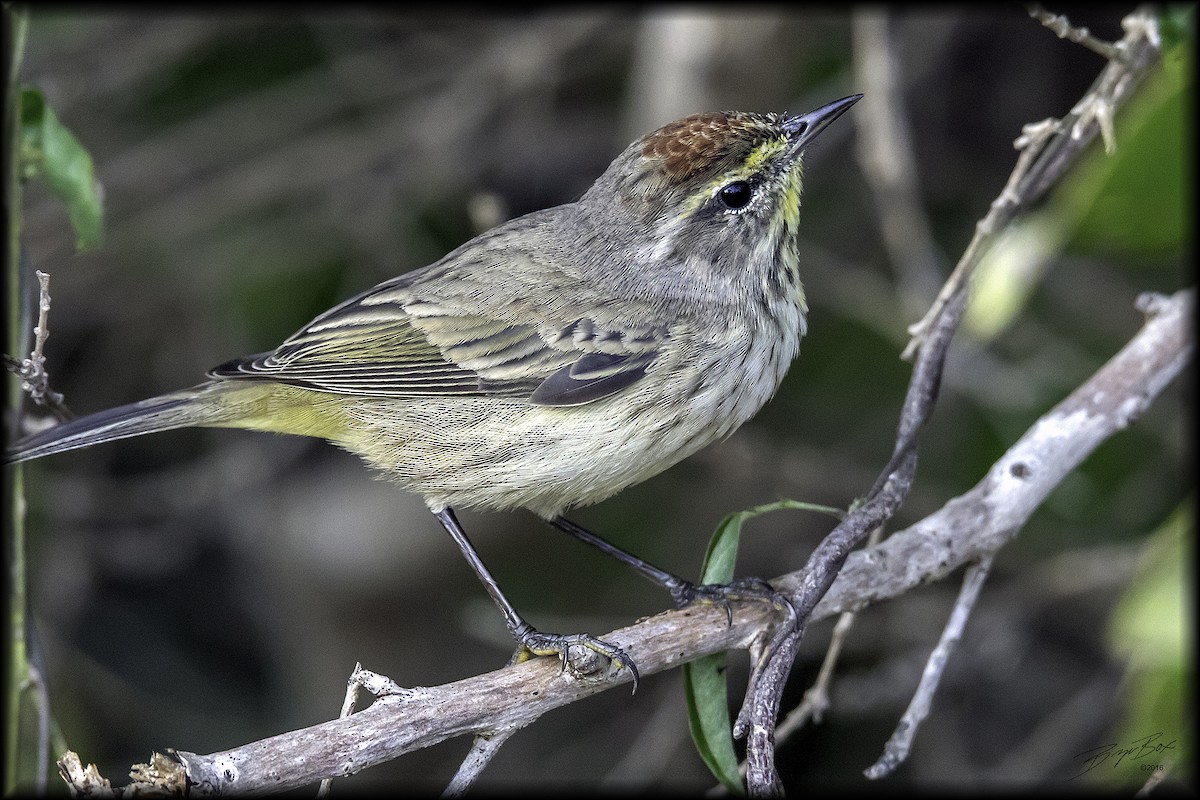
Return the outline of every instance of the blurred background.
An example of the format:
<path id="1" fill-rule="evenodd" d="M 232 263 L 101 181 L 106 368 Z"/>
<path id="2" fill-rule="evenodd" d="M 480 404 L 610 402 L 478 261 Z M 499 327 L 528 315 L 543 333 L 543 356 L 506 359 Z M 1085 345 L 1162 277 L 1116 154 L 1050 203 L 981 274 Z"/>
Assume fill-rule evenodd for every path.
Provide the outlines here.
<path id="1" fill-rule="evenodd" d="M 1066 114 L 1105 65 L 1097 54 L 1057 38 L 1015 5 L 897 10 L 594 8 L 522 14 L 274 11 L 209 13 L 33 8 L 23 74 L 91 153 L 105 194 L 105 243 L 78 255 L 63 205 L 36 181 L 25 186 L 25 268 L 52 274 L 48 370 L 75 413 L 87 413 L 196 383 L 213 364 L 273 347 L 323 309 L 386 278 L 427 264 L 497 221 L 577 198 L 631 139 L 685 113 L 718 109 L 803 112 L 853 92 L 896 92 L 908 126 L 888 135 L 881 154 L 861 103 L 810 148 L 801 224 L 810 331 L 778 397 L 730 439 L 573 518 L 655 564 L 695 578 L 710 534 L 725 514 L 784 497 L 844 507 L 867 490 L 890 453 L 909 368 L 897 355 L 1013 168 L 1021 125 Z M 320 442 L 233 431 L 179 431 L 28 464 L 31 606 L 56 718 L 70 746 L 117 783 L 155 748 L 211 752 L 335 717 L 356 660 L 406 685 L 437 685 L 500 667 L 513 645 L 485 593 L 420 500 L 372 477 L 355 458 Z M 784 744 L 779 759 L 787 789 L 879 790 L 1142 784 L 1148 774 L 1131 767 L 1096 769 L 1072 785 L 1083 750 L 1159 730 L 1182 741 L 1189 729 L 1192 491 L 1190 378 L 1178 382 L 1133 426 L 1103 446 L 1054 493 L 998 561 L 908 763 L 882 784 L 863 779 L 902 714 L 959 589 L 956 577 L 863 612 L 849 639 L 825 720 Z M 1190 32 L 1137 104 L 1117 118 L 1118 155 L 1105 160 L 1099 146 L 1013 237 L 980 289 L 970 325 L 959 332 L 912 494 L 890 528 L 899 531 L 976 484 L 991 463 L 1039 417 L 1106 361 L 1141 327 L 1134 300 L 1143 291 L 1172 292 L 1192 281 Z M 479 783 L 484 792 L 524 786 L 700 792 L 714 783 L 690 743 L 678 671 L 553 712 L 511 739 Z M 538 628 L 601 634 L 670 605 L 664 592 L 526 514 L 465 513 L 460 517 L 511 600 Z M 782 511 L 749 523 L 738 573 L 767 577 L 798 568 L 831 524 L 822 517 Z M 342 788 L 441 791 L 470 745 L 460 738 L 361 773 Z M 829 639 L 829 622 L 812 627 L 793 675 L 792 705 L 812 682 Z M 1120 39 L 1122 7 L 1104 6 L 1071 17 L 1103 39 Z M 882 158 L 916 176 L 889 195 L 877 192 L 869 159 Z M 738 698 L 747 658 L 734 653 L 729 668 Z"/>

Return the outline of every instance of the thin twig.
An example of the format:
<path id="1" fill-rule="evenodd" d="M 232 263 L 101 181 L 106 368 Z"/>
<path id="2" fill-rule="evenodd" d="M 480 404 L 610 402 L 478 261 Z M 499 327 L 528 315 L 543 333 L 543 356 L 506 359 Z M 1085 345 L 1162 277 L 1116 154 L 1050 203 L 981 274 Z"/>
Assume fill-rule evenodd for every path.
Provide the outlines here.
<path id="1" fill-rule="evenodd" d="M 938 643 L 930 655 L 914 696 L 885 747 L 882 756 L 863 773 L 870 779 L 882 778 L 892 773 L 908 756 L 917 732 L 930 711 L 933 699 L 950 658 L 961 639 L 963 631 L 990 571 L 993 558 L 988 556 L 967 569 L 958 598 Z"/>
<path id="2" fill-rule="evenodd" d="M 970 276 L 1005 228 L 1025 209 L 1042 197 L 1071 167 L 1097 134 L 1103 133 L 1107 152 L 1113 148 L 1112 123 L 1115 110 L 1125 103 L 1140 83 L 1159 62 L 1161 41 L 1155 14 L 1146 9 L 1139 9 L 1121 21 L 1127 36 L 1114 46 L 1122 53 L 1119 59 L 1110 60 L 1084 96 L 1062 120 L 1051 119 L 1025 126 L 1014 146 L 1019 152 L 1018 161 L 1004 189 L 991 206 L 986 216 L 977 224 L 975 234 L 935 302 L 922 320 L 909 328 L 911 338 L 901 357 L 910 360 L 921 346 L 927 332 L 947 301 Z"/>
<path id="3" fill-rule="evenodd" d="M 351 675 L 347 681 L 347 689 L 338 719 L 345 719 L 356 711 L 359 689 L 365 689 L 377 697 L 403 695 L 409 691 L 387 677 L 363 668 L 361 663 L 356 663 Z M 330 793 L 333 777 L 326 777 L 321 781 L 317 794 L 317 798 L 324 798 Z"/>
<path id="4" fill-rule="evenodd" d="M 806 626 L 817 604 L 829 589 L 849 554 L 876 528 L 884 524 L 899 508 L 908 494 L 916 469 L 916 436 L 931 412 L 937 396 L 945 354 L 965 307 L 965 291 L 960 291 L 946 306 L 918 357 L 905 401 L 898 438 L 893 457 L 868 496 L 814 550 L 803 570 L 799 586 L 787 595 L 797 613 L 798 625 L 761 663 L 756 663 L 751 673 L 747 694 L 734 729 L 734 735 L 747 737 L 747 785 L 751 796 L 778 796 L 783 792 L 774 761 L 774 728 L 784 687 Z"/>
<path id="5" fill-rule="evenodd" d="M 443 793 L 443 797 L 460 797 L 468 791 L 510 736 L 525 725 L 511 725 L 505 727 L 476 732 L 470 749 Z M 519 645 L 509 659 L 506 666 L 511 666 L 528 659 L 530 654 L 524 647 Z M 562 653 L 563 667 L 567 669 L 568 658 L 567 653 Z"/>
<path id="6" fill-rule="evenodd" d="M 1092 36 L 1086 27 L 1073 27 L 1065 15 L 1056 15 L 1046 10 L 1039 4 L 1031 4 L 1027 9 L 1030 16 L 1034 18 L 1060 38 L 1079 44 L 1109 60 L 1119 60 L 1123 57 L 1120 49 L 1109 43 Z"/>
<path id="7" fill-rule="evenodd" d="M 499 751 L 500 747 L 520 728 L 513 727 L 500 731 L 478 735 L 474 738 L 471 748 L 442 795 L 447 798 L 461 797 L 468 791 L 485 768 Z"/>
<path id="8" fill-rule="evenodd" d="M 830 689 L 838 659 L 858 614 L 854 611 L 846 611 L 841 614 L 833 627 L 830 644 L 813 685 L 805 692 L 799 705 L 788 714 L 776 728 L 775 736 L 777 745 L 781 744 L 794 733 L 802 728 L 811 719 L 815 724 L 819 724 L 830 704 Z M 882 537 L 882 528 L 876 528 L 871 533 L 866 543 L 866 547 L 871 547 L 879 543 Z M 743 761 L 741 774 L 745 775 L 745 762 Z"/>
<path id="9" fill-rule="evenodd" d="M 49 336 L 49 327 L 48 318 L 51 300 L 49 292 L 49 274 L 39 270 L 35 273 L 39 282 L 39 309 L 38 322 L 33 331 L 35 338 L 33 349 L 29 357 L 23 360 L 19 360 L 5 353 L 4 358 L 7 368 L 21 379 L 22 390 L 27 392 L 35 403 L 48 408 L 61 422 L 70 419 L 72 415 L 64 402 L 63 395 L 50 389 L 48 373 L 45 368 L 44 346 Z"/>

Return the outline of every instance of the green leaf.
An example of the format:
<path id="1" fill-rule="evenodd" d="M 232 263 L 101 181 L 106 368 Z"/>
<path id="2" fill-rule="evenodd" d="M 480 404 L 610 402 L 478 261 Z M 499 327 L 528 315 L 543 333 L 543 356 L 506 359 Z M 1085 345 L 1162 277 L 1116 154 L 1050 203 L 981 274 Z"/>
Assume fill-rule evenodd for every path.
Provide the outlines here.
<path id="1" fill-rule="evenodd" d="M 77 250 L 85 250 L 98 245 L 102 241 L 103 229 L 102 188 L 95 177 L 92 159 L 87 151 L 67 128 L 63 126 L 40 92 L 25 87 L 21 96 L 22 141 L 21 146 L 21 174 L 24 179 L 40 177 L 65 204 L 76 236 Z"/>
<path id="2" fill-rule="evenodd" d="M 725 677 L 726 653 L 716 653 L 683 665 L 684 685 L 692 737 L 699 754 L 715 777 L 731 792 L 743 796 L 745 790 L 738 768 L 738 760 L 732 737 L 732 728 L 728 707 L 728 692 Z M 742 525 L 749 519 L 771 511 L 786 509 L 816 511 L 830 514 L 840 519 L 843 515 L 842 510 L 796 501 L 784 500 L 728 515 L 718 526 L 708 546 L 702 570 L 702 583 L 728 584 L 733 578 Z"/>
<path id="3" fill-rule="evenodd" d="M 741 526 L 749 519 L 777 510 L 790 510 L 811 511 L 828 514 L 840 520 L 844 515 L 843 510 L 822 505 L 790 500 L 783 500 L 762 505 L 743 511 L 733 513 L 722 520 L 709 543 L 701 573 L 701 583 L 724 584 L 733 580 L 737 551 L 740 542 Z"/>
<path id="4" fill-rule="evenodd" d="M 731 792 L 738 795 L 745 795 L 745 789 L 738 767 L 738 759 L 733 743 L 728 705 L 727 685 L 725 680 L 726 654 L 722 652 L 702 657 L 684 665 L 683 671 L 690 730 L 697 751 L 714 776 Z"/>

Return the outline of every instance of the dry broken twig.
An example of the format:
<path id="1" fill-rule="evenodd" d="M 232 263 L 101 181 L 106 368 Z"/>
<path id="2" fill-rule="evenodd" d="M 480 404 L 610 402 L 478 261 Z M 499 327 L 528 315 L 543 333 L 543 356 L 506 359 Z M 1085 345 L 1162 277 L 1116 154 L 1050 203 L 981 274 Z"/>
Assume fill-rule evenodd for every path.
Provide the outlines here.
<path id="1" fill-rule="evenodd" d="M 4 360 L 7 368 L 21 379 L 21 387 L 36 404 L 48 407 L 60 422 L 73 417 L 61 394 L 52 390 L 49 384 L 49 375 L 45 368 L 44 346 L 49 336 L 49 324 L 48 319 L 50 307 L 49 282 L 50 275 L 39 270 L 35 272 L 39 282 L 39 307 L 38 321 L 33 330 L 35 341 L 30 357 L 19 359 L 4 353 Z"/>

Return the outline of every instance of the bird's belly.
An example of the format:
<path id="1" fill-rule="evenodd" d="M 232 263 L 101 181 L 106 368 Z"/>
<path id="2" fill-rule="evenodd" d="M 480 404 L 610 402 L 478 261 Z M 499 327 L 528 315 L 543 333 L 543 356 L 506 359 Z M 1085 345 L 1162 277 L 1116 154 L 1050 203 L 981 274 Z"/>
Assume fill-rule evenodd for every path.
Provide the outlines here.
<path id="1" fill-rule="evenodd" d="M 354 442 L 346 444 L 392 480 L 422 495 L 434 511 L 445 507 L 526 508 L 547 518 L 572 507 L 596 502 L 664 470 L 713 441 L 730 434 L 772 397 L 795 354 L 796 345 L 783 340 L 749 340 L 743 348 L 723 348 L 721 358 L 699 357 L 713 348 L 697 348 L 657 362 L 641 381 L 613 396 L 580 406 L 542 407 L 520 398 L 486 397 L 423 397 L 364 400 L 352 411 Z"/>

